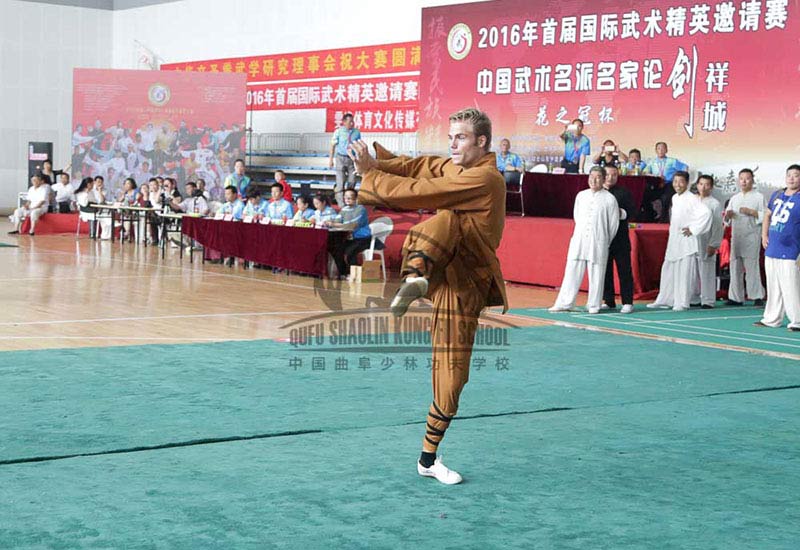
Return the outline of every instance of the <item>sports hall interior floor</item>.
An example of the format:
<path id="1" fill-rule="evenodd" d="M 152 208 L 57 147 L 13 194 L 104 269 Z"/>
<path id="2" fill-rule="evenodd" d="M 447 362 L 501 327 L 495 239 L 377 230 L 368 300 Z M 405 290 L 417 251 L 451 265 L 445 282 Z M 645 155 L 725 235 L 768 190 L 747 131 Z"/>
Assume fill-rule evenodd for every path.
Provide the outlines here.
<path id="1" fill-rule="evenodd" d="M 1 224 L 0 250 L 1 311 L 0 327 L 0 548 L 698 548 L 798 548 L 800 336 L 784 329 L 756 329 L 756 308 L 722 308 L 682 313 L 638 309 L 634 315 L 573 313 L 554 315 L 543 310 L 556 298 L 553 290 L 511 285 L 509 315 L 488 314 L 486 323 L 501 328 L 508 341 L 478 347 L 459 413 L 440 450 L 447 464 L 465 475 L 462 486 L 443 486 L 414 472 L 431 392 L 425 345 L 297 346 L 293 329 L 359 310 L 359 317 L 379 317 L 396 283 L 352 285 L 264 271 L 180 261 L 172 249 L 162 261 L 158 249 L 65 236 L 7 237 L 8 224 Z"/>

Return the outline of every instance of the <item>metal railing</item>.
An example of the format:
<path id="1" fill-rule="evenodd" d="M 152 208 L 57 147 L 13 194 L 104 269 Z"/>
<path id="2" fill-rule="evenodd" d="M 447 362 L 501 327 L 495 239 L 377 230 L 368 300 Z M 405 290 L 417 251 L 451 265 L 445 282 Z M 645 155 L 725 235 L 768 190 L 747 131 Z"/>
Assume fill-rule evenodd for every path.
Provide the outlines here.
<path id="1" fill-rule="evenodd" d="M 252 154 L 276 153 L 281 154 L 327 154 L 329 150 L 331 137 L 331 133 L 305 133 L 301 134 L 283 133 L 262 133 L 251 135 L 247 151 Z M 396 153 L 408 154 L 413 156 L 417 154 L 417 133 L 364 133 L 361 138 L 368 143 L 376 141 L 388 149 Z"/>

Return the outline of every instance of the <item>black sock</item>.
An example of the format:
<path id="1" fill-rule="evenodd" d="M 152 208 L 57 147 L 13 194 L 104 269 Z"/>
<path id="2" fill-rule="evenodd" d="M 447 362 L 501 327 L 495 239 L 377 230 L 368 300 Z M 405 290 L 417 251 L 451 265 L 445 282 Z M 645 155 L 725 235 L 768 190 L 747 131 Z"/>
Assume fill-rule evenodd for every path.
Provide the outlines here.
<path id="1" fill-rule="evenodd" d="M 431 453 L 423 451 L 420 457 L 419 462 L 422 466 L 426 468 L 430 468 L 434 464 L 436 457 L 436 452 Z"/>

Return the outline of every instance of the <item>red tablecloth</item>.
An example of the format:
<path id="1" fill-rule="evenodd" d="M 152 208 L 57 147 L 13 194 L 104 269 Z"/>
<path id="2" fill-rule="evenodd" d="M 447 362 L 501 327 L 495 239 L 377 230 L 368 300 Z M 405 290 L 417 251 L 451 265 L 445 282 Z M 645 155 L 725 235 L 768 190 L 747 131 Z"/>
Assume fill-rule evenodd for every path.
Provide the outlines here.
<path id="1" fill-rule="evenodd" d="M 182 221 L 182 233 L 197 241 L 207 248 L 217 250 L 225 257 L 236 257 L 256 263 L 298 272 L 323 276 L 327 275 L 328 253 L 329 231 L 315 228 L 304 228 L 215 220 L 207 218 L 198 218 L 184 217 Z"/>
<path id="2" fill-rule="evenodd" d="M 523 176 L 522 190 L 524 199 L 525 215 L 529 216 L 559 218 L 572 218 L 575 197 L 581 191 L 588 188 L 588 175 L 572 174 L 558 174 L 527 172 Z M 638 214 L 648 182 L 660 179 L 653 176 L 619 176 L 618 185 L 626 188 L 631 192 Z M 507 212 L 519 212 L 519 197 L 510 194 L 507 198 Z"/>
<path id="3" fill-rule="evenodd" d="M 569 243 L 574 227 L 572 220 L 548 218 L 518 217 L 508 217 L 506 223 L 503 238 L 497 252 L 506 281 L 556 287 L 561 286 Z M 646 299 L 655 295 L 658 289 L 661 267 L 668 237 L 668 226 L 661 224 L 637 224 L 636 228 L 630 230 L 632 266 L 634 281 L 634 294 L 637 299 Z M 584 278 L 582 290 L 588 290 L 588 279 Z"/>

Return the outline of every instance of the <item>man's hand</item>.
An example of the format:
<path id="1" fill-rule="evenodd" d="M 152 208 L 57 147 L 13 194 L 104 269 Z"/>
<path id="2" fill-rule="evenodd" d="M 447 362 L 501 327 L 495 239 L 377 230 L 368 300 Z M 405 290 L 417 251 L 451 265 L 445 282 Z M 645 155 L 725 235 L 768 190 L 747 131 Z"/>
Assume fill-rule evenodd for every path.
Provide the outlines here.
<path id="1" fill-rule="evenodd" d="M 712 257 L 717 253 L 717 249 L 715 247 L 709 246 L 707 248 L 706 254 L 707 252 L 707 257 Z"/>
<path id="2" fill-rule="evenodd" d="M 739 212 L 742 214 L 753 217 L 757 217 L 758 213 L 754 210 L 749 208 L 744 207 L 740 207 Z"/>
<path id="3" fill-rule="evenodd" d="M 328 168 L 333 168 L 334 164 L 334 160 L 333 157 L 329 157 Z"/>
<path id="4" fill-rule="evenodd" d="M 768 235 L 762 235 L 762 246 L 766 251 L 766 249 L 768 246 L 769 240 Z"/>
<path id="5" fill-rule="evenodd" d="M 686 227 L 681 230 L 683 235 L 687 237 L 692 236 L 692 234 L 691 230 L 687 227 Z"/>
<path id="6" fill-rule="evenodd" d="M 736 217 L 736 213 L 732 210 L 726 210 L 724 214 L 724 217 L 725 221 L 729 221 L 734 218 Z"/>
<path id="7" fill-rule="evenodd" d="M 354 162 L 357 173 L 364 175 L 373 169 L 377 168 L 378 163 L 369 153 L 368 145 L 362 140 L 354 141 L 348 150 L 348 155 Z"/>

